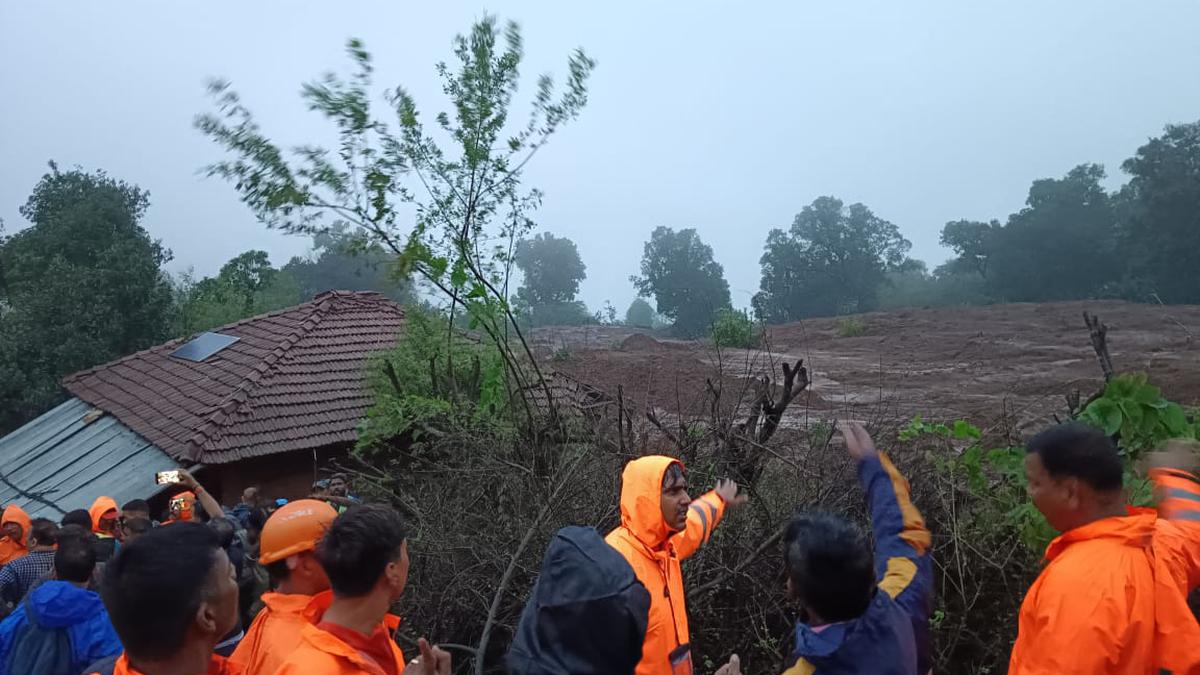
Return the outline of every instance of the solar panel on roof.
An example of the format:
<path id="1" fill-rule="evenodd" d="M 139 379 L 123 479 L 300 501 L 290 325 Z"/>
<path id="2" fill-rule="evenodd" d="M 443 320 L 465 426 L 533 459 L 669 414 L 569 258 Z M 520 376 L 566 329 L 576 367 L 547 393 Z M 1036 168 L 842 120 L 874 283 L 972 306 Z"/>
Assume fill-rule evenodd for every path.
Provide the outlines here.
<path id="1" fill-rule="evenodd" d="M 197 362 L 201 362 L 241 339 L 233 336 L 210 332 L 205 332 L 171 352 L 170 356 Z"/>

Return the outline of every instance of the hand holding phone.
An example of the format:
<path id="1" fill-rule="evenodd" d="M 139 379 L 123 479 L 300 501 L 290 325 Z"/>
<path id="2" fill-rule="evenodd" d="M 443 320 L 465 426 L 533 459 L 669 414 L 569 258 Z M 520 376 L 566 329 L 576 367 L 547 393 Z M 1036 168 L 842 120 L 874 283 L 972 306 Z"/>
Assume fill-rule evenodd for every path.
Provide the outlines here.
<path id="1" fill-rule="evenodd" d="M 180 483 L 180 471 L 178 470 L 157 471 L 155 478 L 157 484 L 161 485 L 166 484 Z"/>

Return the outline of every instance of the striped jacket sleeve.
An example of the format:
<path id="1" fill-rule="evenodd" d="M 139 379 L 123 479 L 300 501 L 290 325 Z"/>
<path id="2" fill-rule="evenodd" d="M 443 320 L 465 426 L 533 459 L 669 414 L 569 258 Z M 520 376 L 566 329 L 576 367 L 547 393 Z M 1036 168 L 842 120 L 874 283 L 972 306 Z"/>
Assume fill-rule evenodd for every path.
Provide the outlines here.
<path id="1" fill-rule="evenodd" d="M 925 572 L 931 568 L 927 556 L 931 543 L 931 534 L 926 528 L 922 515 L 909 498 L 909 484 L 883 452 L 876 457 L 861 461 L 858 468 L 859 479 L 866 493 L 875 541 L 876 577 L 880 588 L 886 592 L 910 614 L 928 613 L 931 579 L 925 579 Z"/>
<path id="2" fill-rule="evenodd" d="M 1158 500 L 1159 517 L 1170 522 L 1174 527 L 1169 529 L 1161 528 L 1156 532 L 1156 543 L 1167 542 L 1177 555 L 1173 557 L 1184 568 L 1176 571 L 1186 577 L 1188 590 L 1200 586 L 1200 480 L 1193 473 L 1179 469 L 1165 468 L 1156 468 L 1149 471 Z"/>
<path id="3" fill-rule="evenodd" d="M 689 508 L 686 528 L 671 539 L 680 560 L 688 558 L 709 541 L 717 525 L 722 519 L 725 508 L 724 500 L 712 490 L 692 501 Z"/>

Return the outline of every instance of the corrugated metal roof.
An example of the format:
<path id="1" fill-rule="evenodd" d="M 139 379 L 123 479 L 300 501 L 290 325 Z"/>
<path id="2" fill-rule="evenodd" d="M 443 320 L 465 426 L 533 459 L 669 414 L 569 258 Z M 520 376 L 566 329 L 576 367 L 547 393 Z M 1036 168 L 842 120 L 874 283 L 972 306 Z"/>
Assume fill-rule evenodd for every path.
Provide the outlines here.
<path id="1" fill-rule="evenodd" d="M 68 511 L 89 507 L 96 497 L 103 495 L 111 497 L 121 504 L 133 498 L 147 498 L 159 491 L 153 476 L 158 471 L 178 468 L 178 464 L 164 452 L 111 416 L 76 398 L 73 398 L 0 439 L 0 504 L 18 504 L 34 517 L 41 516 L 57 520 Z"/>

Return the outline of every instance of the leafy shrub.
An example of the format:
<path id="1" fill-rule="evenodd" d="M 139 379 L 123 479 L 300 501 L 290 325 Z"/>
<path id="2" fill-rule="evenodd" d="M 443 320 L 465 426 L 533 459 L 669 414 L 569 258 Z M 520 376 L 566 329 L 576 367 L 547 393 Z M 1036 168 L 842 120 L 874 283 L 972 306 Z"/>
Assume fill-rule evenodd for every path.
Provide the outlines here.
<path id="1" fill-rule="evenodd" d="M 711 338 L 716 347 L 730 347 L 751 349 L 761 345 L 761 335 L 745 310 L 735 310 L 726 308 L 718 311 L 714 317 L 711 332 Z"/>
<path id="2" fill-rule="evenodd" d="M 641 298 L 635 298 L 627 310 L 625 316 L 625 325 L 640 328 L 653 328 L 655 316 L 654 310 L 646 300 Z"/>
<path id="3" fill-rule="evenodd" d="M 455 328 L 451 329 L 444 314 L 432 309 L 410 307 L 406 312 L 404 332 L 395 348 L 377 358 L 371 366 L 371 382 L 375 401 L 360 429 L 357 449 L 367 453 L 390 445 L 393 440 L 401 438 L 420 443 L 426 435 L 439 435 L 448 429 L 481 425 L 502 428 L 506 425 L 501 413 L 507 401 L 503 359 L 494 343 L 477 341 Z"/>
<path id="4" fill-rule="evenodd" d="M 837 323 L 837 329 L 839 337 L 858 337 L 866 334 L 867 328 L 865 324 L 859 319 L 852 317 L 839 319 Z"/>
<path id="5" fill-rule="evenodd" d="M 1090 402 L 1079 415 L 1078 419 L 1103 429 L 1106 434 L 1117 438 L 1123 453 L 1129 460 L 1136 460 L 1146 451 L 1155 449 L 1165 441 L 1175 439 L 1197 439 L 1200 427 L 1189 420 L 1181 406 L 1164 398 L 1159 388 L 1149 384 L 1146 375 L 1141 373 L 1124 373 L 1115 377 L 1106 385 L 1103 395 Z"/>

